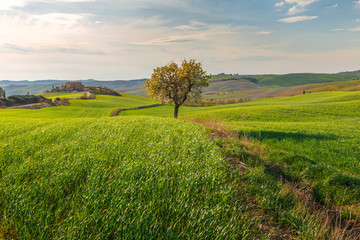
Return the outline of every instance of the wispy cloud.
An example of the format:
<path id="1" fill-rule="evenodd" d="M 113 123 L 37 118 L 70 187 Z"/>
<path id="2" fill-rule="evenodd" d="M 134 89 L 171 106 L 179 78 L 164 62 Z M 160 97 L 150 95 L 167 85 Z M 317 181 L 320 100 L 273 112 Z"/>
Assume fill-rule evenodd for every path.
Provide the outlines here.
<path id="1" fill-rule="evenodd" d="M 157 38 L 146 41 L 132 42 L 131 43 L 131 44 L 138 45 L 165 45 L 177 43 L 182 42 L 203 41 L 205 41 L 211 38 L 218 36 L 222 36 L 232 34 L 236 32 L 228 31 L 221 31 L 217 30 L 215 25 L 215 28 L 211 29 L 212 28 L 201 31 L 197 31 L 199 32 L 195 34 L 185 35 L 173 35 L 161 38 Z"/>
<path id="2" fill-rule="evenodd" d="M 26 2 L 25 2 L 21 0 L 13 0 L 11 1 L 1 1 L 0 4 L 0 11 L 5 11 L 12 10 L 12 8 L 17 7 L 22 7 L 26 5 Z"/>
<path id="3" fill-rule="evenodd" d="M 23 54 L 27 54 L 34 51 L 32 50 L 34 49 L 29 48 L 25 48 L 18 45 L 8 43 L 4 43 L 2 46 L 2 48 L 9 50 L 7 51 Z"/>
<path id="4" fill-rule="evenodd" d="M 103 51 L 99 50 L 91 50 L 84 48 L 82 48 L 79 43 L 78 45 L 74 47 L 68 46 L 46 46 L 38 48 L 26 47 L 25 47 L 18 45 L 7 43 L 5 43 L 0 47 L 7 50 L 7 52 L 10 52 L 18 54 L 27 54 L 42 53 L 40 54 L 49 53 L 62 53 L 67 54 L 88 55 L 105 55 L 107 54 Z"/>
<path id="5" fill-rule="evenodd" d="M 295 17 L 290 17 L 277 20 L 280 22 L 287 23 L 293 23 L 309 20 L 313 20 L 318 18 L 318 16 L 297 16 Z"/>
<path id="6" fill-rule="evenodd" d="M 356 7 L 360 8 L 360 0 L 358 0 L 354 2 L 355 6 Z"/>
<path id="7" fill-rule="evenodd" d="M 272 33 L 269 31 L 259 31 L 261 32 L 257 32 L 257 34 L 262 35 L 268 35 Z"/>
<path id="8" fill-rule="evenodd" d="M 15 8 L 24 7 L 30 3 L 38 2 L 49 3 L 55 3 L 53 2 L 62 3 L 70 3 L 89 2 L 93 2 L 96 0 L 13 0 L 9 1 L 1 1 L 0 4 L 0 11 L 7 11 L 11 10 Z"/>
<path id="9" fill-rule="evenodd" d="M 197 30 L 198 28 L 193 26 L 187 25 L 178 25 L 180 26 L 176 26 L 175 29 L 182 30 Z"/>
<path id="10" fill-rule="evenodd" d="M 307 6 L 319 0 L 284 0 L 286 1 L 281 1 L 275 4 L 275 8 L 276 7 L 280 8 L 285 6 L 289 7 L 287 11 L 288 14 L 290 15 L 294 15 L 305 11 Z"/>
<path id="11" fill-rule="evenodd" d="M 275 7 L 281 7 L 285 5 L 285 2 L 279 2 L 275 4 Z"/>
<path id="12" fill-rule="evenodd" d="M 328 8 L 336 8 L 340 5 L 337 3 L 336 4 L 326 7 Z"/>
<path id="13" fill-rule="evenodd" d="M 50 23 L 64 25 L 74 25 L 83 21 L 87 20 L 91 15 L 89 14 L 76 14 L 58 13 L 48 13 L 50 14 L 36 15 L 33 17 L 38 20 L 46 23 Z"/>
<path id="14" fill-rule="evenodd" d="M 360 20 L 352 8 L 360 5 L 360 0 L 350 0 L 348 5 L 339 0 L 328 1 L 322 0 L 258 0 L 274 6 L 277 11 L 256 7 L 243 1 L 170 0 L 0 0 L 0 69 L 0 76 L 10 78 L 70 78 L 129 79 L 147 77 L 154 67 L 172 60 L 177 61 L 186 58 L 194 58 L 203 62 L 209 72 L 215 73 L 220 72 L 264 73 L 317 70 L 334 71 L 339 68 L 355 66 L 359 55 L 356 41 Z M 333 17 L 338 21 L 335 27 L 325 17 L 320 23 L 322 28 L 315 32 L 312 28 L 314 24 L 308 24 L 306 29 L 294 27 L 297 22 L 313 20 L 319 17 L 326 6 L 334 8 L 338 6 L 348 10 L 349 16 L 343 18 L 340 11 L 332 11 Z M 334 49 L 340 51 L 349 50 L 341 56 L 354 55 L 350 58 L 342 57 L 343 64 L 339 67 L 339 60 L 329 57 Z M 345 37 L 338 39 L 339 32 L 328 32 L 327 29 L 341 26 Z M 335 37 L 324 36 L 321 31 L 325 31 Z M 348 25 L 348 19 L 353 19 L 353 25 Z M 320 14 L 307 12 L 308 10 L 318 11 Z M 295 38 L 299 34 L 303 34 L 303 39 Z M 323 60 L 325 64 L 314 64 Z M 285 22 L 289 24 L 284 29 Z M 224 11 L 228 14 L 218 13 Z"/>
<path id="15" fill-rule="evenodd" d="M 153 39 L 148 41 L 138 42 L 131 42 L 131 44 L 138 45 L 161 45 L 174 43 L 185 42 L 195 41 L 199 40 L 204 39 L 205 35 L 203 34 L 196 34 L 192 35 L 185 35 L 170 36 L 163 38 Z"/>
<path id="16" fill-rule="evenodd" d="M 335 31 L 344 31 L 355 32 L 359 32 L 360 31 L 360 27 L 355 27 L 353 28 L 337 28 L 332 30 Z"/>
<path id="17" fill-rule="evenodd" d="M 356 27 L 354 28 L 341 28 L 333 29 L 333 31 L 346 31 L 355 32 L 359 32 L 360 31 L 360 27 Z"/>

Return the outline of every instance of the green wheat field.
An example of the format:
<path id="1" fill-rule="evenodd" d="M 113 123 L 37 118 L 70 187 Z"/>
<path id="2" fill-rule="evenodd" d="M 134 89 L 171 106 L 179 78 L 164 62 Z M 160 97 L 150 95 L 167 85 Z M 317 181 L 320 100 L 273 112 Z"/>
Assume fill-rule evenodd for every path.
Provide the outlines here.
<path id="1" fill-rule="evenodd" d="M 111 117 L 111 112 L 119 107 L 123 109 L 151 105 L 157 103 L 142 97 L 123 94 L 119 97 L 100 95 L 94 100 L 70 100 L 70 106 L 45 108 L 37 110 L 15 109 L 0 109 L 0 238 L 9 239 L 334 239 L 342 234 L 329 224 L 324 224 L 324 218 L 301 201 L 287 182 L 295 183 L 303 189 L 309 189 L 316 202 L 324 206 L 340 209 L 340 218 L 346 220 L 359 219 L 360 212 L 360 92 L 322 92 L 289 97 L 265 99 L 244 103 L 207 107 L 180 107 L 180 120 L 172 119 L 173 107 L 166 105 L 147 109 L 123 111 L 116 117 Z M 214 122 L 237 137 L 211 138 L 212 128 L 188 120 L 200 122 Z M 234 167 L 228 160 L 236 159 L 247 164 L 246 168 Z M 65 97 L 48 93 L 48 98 Z"/>

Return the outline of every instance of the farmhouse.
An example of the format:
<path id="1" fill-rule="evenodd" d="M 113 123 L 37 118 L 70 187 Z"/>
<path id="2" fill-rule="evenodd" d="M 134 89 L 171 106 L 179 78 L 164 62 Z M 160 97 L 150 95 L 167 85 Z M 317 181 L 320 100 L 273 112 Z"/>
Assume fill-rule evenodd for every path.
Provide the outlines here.
<path id="1" fill-rule="evenodd" d="M 85 86 L 80 82 L 66 82 L 68 83 L 64 83 L 66 84 L 61 86 L 61 91 L 84 91 Z"/>

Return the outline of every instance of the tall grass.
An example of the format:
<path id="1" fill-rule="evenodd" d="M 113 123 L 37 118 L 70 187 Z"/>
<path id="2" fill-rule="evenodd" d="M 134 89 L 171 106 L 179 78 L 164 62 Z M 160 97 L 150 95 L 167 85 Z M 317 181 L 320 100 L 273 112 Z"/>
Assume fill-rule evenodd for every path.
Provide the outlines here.
<path id="1" fill-rule="evenodd" d="M 232 183 L 236 174 L 225 167 L 218 148 L 207 136 L 205 130 L 201 127 L 190 123 L 164 119 L 155 119 L 139 117 L 128 117 L 96 120 L 64 120 L 60 121 L 40 120 L 11 120 L 0 120 L 0 138 L 4 139 L 0 144 L 0 213 L 2 225 L 6 227 L 6 233 L 26 239 L 138 239 L 201 238 L 205 239 L 222 238 L 232 239 L 245 236 L 253 222 L 239 203 L 235 201 L 237 191 Z"/>
<path id="2" fill-rule="evenodd" d="M 360 120 L 360 92 L 328 92 L 289 97 L 266 99 L 246 103 L 209 107 L 186 107 L 180 108 L 180 114 L 189 118 L 195 118 L 210 121 L 216 119 L 224 121 L 228 128 L 239 135 L 257 140 L 272 147 L 266 151 L 273 152 L 269 157 L 268 162 L 280 164 L 285 172 L 291 177 L 315 188 L 317 196 L 321 201 L 339 205 L 357 204 L 360 200 L 360 166 L 359 162 L 360 156 L 359 138 L 360 134 L 359 124 Z M 151 109 L 125 112 L 121 115 L 144 115 L 171 116 L 171 106 L 158 107 L 155 112 Z M 293 156 L 283 156 L 284 151 Z M 283 150 L 274 152 L 273 148 Z"/>
<path id="3" fill-rule="evenodd" d="M 321 93 L 291 98 L 278 98 L 240 104 L 209 107 L 181 107 L 180 114 L 205 125 L 212 130 L 216 139 L 212 141 L 204 127 L 190 122 L 149 116 L 170 117 L 174 109 L 170 106 L 122 112 L 119 117 L 109 117 L 112 110 L 153 104 L 145 99 L 128 95 L 120 97 L 100 96 L 95 100 L 74 100 L 69 107 L 59 107 L 36 110 L 0 109 L 0 208 L 0 229 L 7 238 L 34 239 L 277 239 L 281 238 L 320 239 L 334 239 L 347 236 L 341 229 L 337 230 L 321 216 L 309 208 L 279 176 L 312 188 L 317 201 L 344 206 L 359 202 L 359 128 L 359 93 Z M 246 163 L 239 169 L 235 164 L 229 165 L 225 157 Z"/>

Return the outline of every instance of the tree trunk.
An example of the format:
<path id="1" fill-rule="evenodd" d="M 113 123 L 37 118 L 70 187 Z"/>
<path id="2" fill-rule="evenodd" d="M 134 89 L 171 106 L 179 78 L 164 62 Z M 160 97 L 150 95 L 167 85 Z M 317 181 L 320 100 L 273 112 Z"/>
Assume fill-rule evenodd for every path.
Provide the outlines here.
<path id="1" fill-rule="evenodd" d="M 174 112 L 174 118 L 177 119 L 178 118 L 178 114 L 179 106 L 175 105 Z"/>

